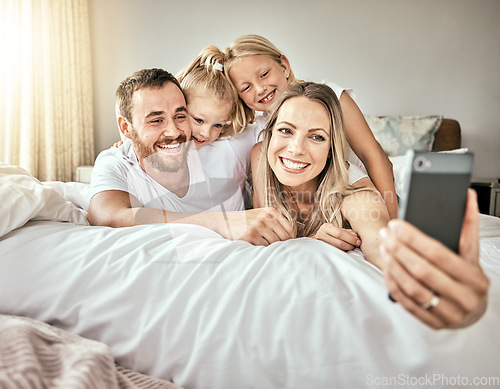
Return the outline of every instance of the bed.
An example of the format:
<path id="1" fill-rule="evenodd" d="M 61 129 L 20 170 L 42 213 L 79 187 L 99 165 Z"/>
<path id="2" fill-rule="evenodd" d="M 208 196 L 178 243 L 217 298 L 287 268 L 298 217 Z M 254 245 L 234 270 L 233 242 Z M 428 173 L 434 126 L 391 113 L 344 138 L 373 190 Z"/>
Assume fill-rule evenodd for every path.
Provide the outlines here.
<path id="1" fill-rule="evenodd" d="M 457 331 L 435 331 L 422 324 L 388 299 L 380 271 L 365 261 L 360 250 L 344 253 L 324 243 L 307 238 L 275 243 L 268 247 L 256 247 L 242 241 L 227 241 L 208 229 L 185 225 L 151 225 L 116 229 L 86 225 L 85 210 L 88 205 L 88 185 L 79 183 L 41 183 L 18 167 L 0 164 L 0 313 L 11 318 L 26 318 L 107 347 L 118 367 L 140 374 L 151 379 L 158 378 L 186 388 L 294 388 L 491 387 L 500 385 L 500 330 L 500 218 L 481 215 L 481 263 L 491 282 L 488 312 L 480 321 L 469 328 Z"/>

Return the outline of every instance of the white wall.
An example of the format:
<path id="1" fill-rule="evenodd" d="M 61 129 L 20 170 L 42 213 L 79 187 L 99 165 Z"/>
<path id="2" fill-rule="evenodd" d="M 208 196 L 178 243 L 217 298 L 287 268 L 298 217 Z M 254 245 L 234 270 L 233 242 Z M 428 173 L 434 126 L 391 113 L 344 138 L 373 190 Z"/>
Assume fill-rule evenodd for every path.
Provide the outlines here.
<path id="1" fill-rule="evenodd" d="M 136 70 L 149 67 L 161 67 L 175 74 L 195 57 L 203 47 L 213 44 L 223 49 L 236 37 L 248 33 L 257 33 L 268 38 L 290 58 L 296 77 L 316 81 L 326 79 L 355 89 L 359 105 L 364 113 L 374 115 L 415 115 L 440 114 L 458 120 L 462 127 L 463 145 L 476 153 L 475 175 L 479 177 L 500 177 L 500 22 L 500 0 L 256 0 L 245 2 L 230 0 L 187 0 L 179 1 L 157 0 L 90 0 L 90 18 L 93 49 L 96 153 L 112 145 L 119 137 L 114 117 L 114 93 L 120 81 Z"/>

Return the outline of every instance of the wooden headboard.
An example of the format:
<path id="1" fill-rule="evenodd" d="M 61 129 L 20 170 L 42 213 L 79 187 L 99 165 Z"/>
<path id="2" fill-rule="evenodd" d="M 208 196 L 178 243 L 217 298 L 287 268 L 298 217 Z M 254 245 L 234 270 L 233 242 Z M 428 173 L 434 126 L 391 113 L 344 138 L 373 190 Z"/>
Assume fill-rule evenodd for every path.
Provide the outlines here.
<path id="1" fill-rule="evenodd" d="M 443 151 L 457 149 L 461 147 L 461 128 L 459 122 L 453 119 L 443 118 L 440 126 L 435 134 L 435 137 L 432 149 L 434 151 Z"/>

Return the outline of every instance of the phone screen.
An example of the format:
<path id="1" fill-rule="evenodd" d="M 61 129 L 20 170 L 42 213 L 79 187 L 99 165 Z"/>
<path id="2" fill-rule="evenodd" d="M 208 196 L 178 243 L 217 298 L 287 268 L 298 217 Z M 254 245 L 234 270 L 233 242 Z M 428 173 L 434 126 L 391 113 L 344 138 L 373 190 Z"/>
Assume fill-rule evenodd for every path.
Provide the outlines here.
<path id="1" fill-rule="evenodd" d="M 466 206 L 467 194 L 473 163 L 473 157 L 471 153 L 459 154 L 450 154 L 413 152 L 408 156 L 414 160 L 409 166 L 412 170 L 407 185 L 407 198 L 402 201 L 401 218 L 411 223 L 428 235 L 440 241 L 453 251 L 458 252 L 459 240 Z"/>

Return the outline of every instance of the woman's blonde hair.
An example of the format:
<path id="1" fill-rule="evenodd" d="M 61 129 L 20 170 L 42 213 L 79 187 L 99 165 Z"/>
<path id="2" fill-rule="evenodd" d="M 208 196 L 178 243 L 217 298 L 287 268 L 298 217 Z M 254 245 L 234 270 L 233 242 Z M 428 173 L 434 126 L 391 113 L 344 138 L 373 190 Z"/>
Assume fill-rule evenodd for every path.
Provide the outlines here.
<path id="1" fill-rule="evenodd" d="M 281 65 L 281 60 L 284 54 L 280 52 L 278 48 L 267 39 L 259 35 L 253 34 L 248 34 L 235 39 L 225 51 L 224 54 L 224 60 L 225 72 L 228 77 L 231 67 L 236 60 L 242 57 L 256 55 L 263 55 L 267 56 L 276 62 Z M 255 119 L 255 111 L 247 106 L 242 100 L 240 100 L 245 110 L 247 122 L 252 123 Z M 296 81 L 293 71 L 290 68 L 290 74 L 288 79 L 289 83 Z"/>
<path id="2" fill-rule="evenodd" d="M 345 225 L 341 210 L 342 201 L 347 195 L 363 190 L 373 190 L 367 187 L 354 187 L 348 183 L 349 176 L 345 161 L 345 147 L 346 141 L 341 108 L 334 91 L 327 85 L 309 82 L 297 82 L 290 85 L 282 97 L 277 107 L 272 114 L 264 130 L 264 136 L 262 144 L 262 156 L 261 161 L 265 161 L 260 169 L 263 173 L 266 206 L 274 207 L 290 221 L 294 228 L 295 236 L 313 236 L 323 224 L 329 222 L 340 228 Z M 298 220 L 290 204 L 294 199 L 294 194 L 277 179 L 268 162 L 267 156 L 274 126 L 281 108 L 286 101 L 292 98 L 301 96 L 305 97 L 324 106 L 329 115 L 331 132 L 329 155 L 325 166 L 318 176 L 318 186 L 313 196 L 313 208 L 308 218 L 302 224 L 303 228 L 299 228 Z"/>
<path id="3" fill-rule="evenodd" d="M 221 132 L 220 137 L 234 136 L 245 128 L 247 124 L 244 107 L 233 84 L 226 75 L 224 69 L 224 54 L 215 46 L 208 46 L 202 50 L 192 63 L 176 75 L 185 94 L 188 105 L 189 101 L 190 92 L 196 88 L 204 88 L 211 93 L 217 98 L 227 102 L 231 103 L 232 107 L 230 118 L 231 123 L 226 125 Z"/>

